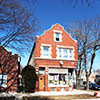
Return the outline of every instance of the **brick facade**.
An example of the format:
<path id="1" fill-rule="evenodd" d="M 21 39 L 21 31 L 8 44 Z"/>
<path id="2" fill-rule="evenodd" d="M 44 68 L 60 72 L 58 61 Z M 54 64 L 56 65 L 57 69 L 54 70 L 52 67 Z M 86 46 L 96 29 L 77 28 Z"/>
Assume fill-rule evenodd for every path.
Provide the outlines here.
<path id="1" fill-rule="evenodd" d="M 6 75 L 7 80 L 6 81 L 5 86 L 1 86 L 0 87 L 1 92 L 17 92 L 17 86 L 18 72 L 18 55 L 17 54 L 13 55 L 12 56 L 11 52 L 8 52 L 5 48 L 1 46 L 0 49 L 0 75 L 3 75 L 1 74 Z M 1 82 L 0 84 L 1 85 Z"/>
<path id="2" fill-rule="evenodd" d="M 64 70 L 68 68 L 68 73 L 70 72 L 72 76 L 73 69 L 76 69 L 77 67 L 78 62 L 77 41 L 73 39 L 72 38 L 64 29 L 63 27 L 58 24 L 55 25 L 54 25 L 48 30 L 44 32 L 45 33 L 40 36 L 37 36 L 32 50 L 31 55 L 29 59 L 28 64 L 34 66 L 36 68 L 36 72 L 39 78 L 39 79 L 36 85 L 36 91 L 53 91 L 51 90 L 61 91 L 61 89 L 65 89 L 63 90 L 68 91 L 69 87 L 69 83 L 67 81 L 63 81 L 63 80 L 59 79 L 60 77 L 64 77 L 64 80 L 65 80 L 66 77 L 70 77 L 67 75 L 67 70 L 66 71 L 65 73 Z M 73 50 L 73 58 L 71 59 L 62 59 L 61 57 L 61 59 L 57 57 L 58 55 L 58 48 L 65 48 Z M 47 57 L 42 57 L 42 52 L 43 54 L 42 47 L 44 46 L 48 47 L 50 48 L 50 52 L 49 53 L 50 57 L 46 58 Z M 53 83 L 53 81 L 48 78 L 57 77 L 57 74 L 59 78 L 58 77 L 57 81 L 54 80 L 55 83 L 54 84 L 58 84 L 59 85 L 54 85 L 50 86 L 49 84 L 53 84 Z M 59 41 L 55 41 L 55 33 L 57 33 L 55 32 L 60 33 L 60 39 Z M 41 67 L 43 72 L 44 70 L 44 74 L 41 76 L 39 73 L 40 70 L 41 72 Z M 62 68 L 60 65 L 60 61 L 64 62 L 63 63 Z M 54 72 L 52 73 L 53 70 L 56 70 L 56 72 L 59 68 L 59 71 L 55 73 Z M 61 82 L 64 82 L 60 84 L 60 80 Z M 51 72 L 49 71 L 52 70 Z M 51 83 L 49 82 L 52 81 Z M 43 82 L 42 80 L 43 78 Z M 64 85 L 61 85 L 62 84 Z M 41 87 L 43 88 L 40 88 Z"/>

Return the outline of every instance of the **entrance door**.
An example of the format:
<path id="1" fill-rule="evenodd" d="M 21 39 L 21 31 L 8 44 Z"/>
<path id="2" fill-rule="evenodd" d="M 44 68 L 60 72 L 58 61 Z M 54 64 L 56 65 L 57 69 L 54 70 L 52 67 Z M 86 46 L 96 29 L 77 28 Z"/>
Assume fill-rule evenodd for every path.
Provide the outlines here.
<path id="1" fill-rule="evenodd" d="M 44 91 L 44 75 L 40 75 L 39 78 L 39 91 Z"/>

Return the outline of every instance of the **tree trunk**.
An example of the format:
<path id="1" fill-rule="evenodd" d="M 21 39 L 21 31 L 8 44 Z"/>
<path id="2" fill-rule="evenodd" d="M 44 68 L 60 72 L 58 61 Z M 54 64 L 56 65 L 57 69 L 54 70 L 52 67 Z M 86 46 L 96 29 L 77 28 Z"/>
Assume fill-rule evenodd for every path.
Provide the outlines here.
<path id="1" fill-rule="evenodd" d="M 81 69 L 80 72 L 80 76 L 79 74 L 80 80 L 80 88 L 81 86 Z"/>
<path id="2" fill-rule="evenodd" d="M 86 84 L 87 88 L 86 86 L 86 90 L 89 90 L 89 77 L 90 76 L 86 75 L 86 82 L 87 80 Z"/>
<path id="3" fill-rule="evenodd" d="M 77 70 L 75 70 L 76 76 L 76 89 L 78 89 L 78 77 Z"/>

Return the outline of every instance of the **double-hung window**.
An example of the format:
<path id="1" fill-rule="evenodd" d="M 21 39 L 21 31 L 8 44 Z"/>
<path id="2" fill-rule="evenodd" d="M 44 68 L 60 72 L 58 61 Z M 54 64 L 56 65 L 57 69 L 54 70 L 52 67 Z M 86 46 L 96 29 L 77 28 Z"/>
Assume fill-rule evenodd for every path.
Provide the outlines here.
<path id="1" fill-rule="evenodd" d="M 68 49 L 62 49 L 63 54 L 63 58 L 66 58 L 64 59 L 68 58 Z"/>
<path id="2" fill-rule="evenodd" d="M 69 49 L 69 58 L 72 59 L 73 57 L 73 53 L 72 49 Z"/>
<path id="3" fill-rule="evenodd" d="M 50 47 L 48 46 L 43 46 L 42 49 L 42 57 L 50 57 Z"/>
<path id="4" fill-rule="evenodd" d="M 58 58 L 65 59 L 73 59 L 73 49 L 65 48 L 58 48 Z"/>

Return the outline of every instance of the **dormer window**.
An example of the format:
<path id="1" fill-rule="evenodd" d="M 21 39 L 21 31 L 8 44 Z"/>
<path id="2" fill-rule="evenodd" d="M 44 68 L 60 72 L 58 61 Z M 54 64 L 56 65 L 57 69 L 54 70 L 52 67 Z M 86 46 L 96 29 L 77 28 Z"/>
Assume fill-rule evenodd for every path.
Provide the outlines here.
<path id="1" fill-rule="evenodd" d="M 54 34 L 54 41 L 57 42 L 62 42 L 62 31 L 58 30 L 53 30 Z"/>

